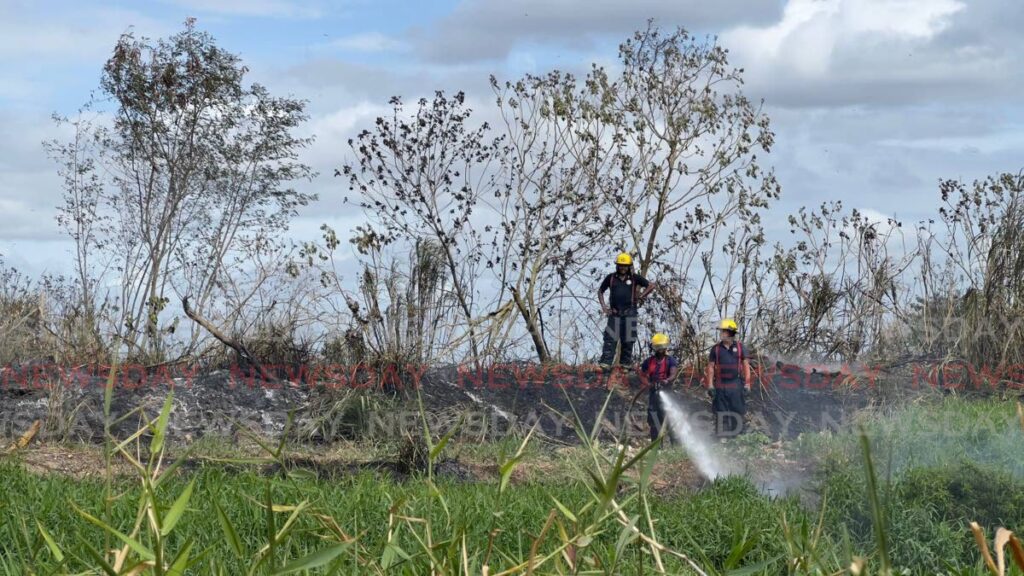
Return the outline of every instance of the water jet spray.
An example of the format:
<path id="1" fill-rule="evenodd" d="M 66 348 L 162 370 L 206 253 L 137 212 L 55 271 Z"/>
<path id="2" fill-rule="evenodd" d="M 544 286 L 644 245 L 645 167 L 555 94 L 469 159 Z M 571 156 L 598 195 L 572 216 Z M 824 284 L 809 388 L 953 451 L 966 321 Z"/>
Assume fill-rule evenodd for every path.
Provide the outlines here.
<path id="1" fill-rule="evenodd" d="M 664 391 L 658 391 L 660 400 L 665 408 L 665 412 L 669 431 L 673 440 L 685 449 L 691 458 L 701 475 L 710 480 L 732 473 L 732 466 L 726 463 L 722 457 L 714 451 L 711 439 L 691 423 L 689 416 L 684 409 L 677 404 L 671 396 Z"/>

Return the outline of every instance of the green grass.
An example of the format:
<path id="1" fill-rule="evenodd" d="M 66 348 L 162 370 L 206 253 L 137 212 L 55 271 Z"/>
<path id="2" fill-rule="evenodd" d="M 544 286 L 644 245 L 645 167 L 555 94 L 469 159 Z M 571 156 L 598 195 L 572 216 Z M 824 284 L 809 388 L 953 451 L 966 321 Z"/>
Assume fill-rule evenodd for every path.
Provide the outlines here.
<path id="1" fill-rule="evenodd" d="M 865 413 L 859 420 L 869 438 L 878 479 L 890 554 L 896 566 L 911 566 L 926 573 L 944 573 L 954 567 L 969 567 L 980 570 L 979 554 L 967 524 L 975 520 L 992 532 L 999 526 L 1024 531 L 1024 433 L 1017 418 L 1015 403 L 986 399 L 969 400 L 953 397 L 938 397 L 919 401 L 888 412 Z M 798 439 L 793 450 L 820 463 L 815 484 L 819 493 L 827 497 L 826 524 L 848 533 L 855 546 L 868 551 L 874 541 L 871 514 L 864 498 L 867 486 L 855 437 L 848 434 L 813 434 Z"/>
<path id="2" fill-rule="evenodd" d="M 511 486 L 505 494 L 498 493 L 497 485 L 465 482 L 438 482 L 436 486 L 444 495 L 444 504 L 433 495 L 425 478 L 397 482 L 370 472 L 332 479 L 309 476 L 266 478 L 250 470 L 240 473 L 213 464 L 195 471 L 186 478 L 195 482 L 192 502 L 182 522 L 187 529 L 166 543 L 173 550 L 192 537 L 198 550 L 211 549 L 207 560 L 233 574 L 244 572 L 244 563 L 234 558 L 224 538 L 212 502 L 216 501 L 227 514 L 247 548 L 254 549 L 264 542 L 262 510 L 255 499 L 268 481 L 275 503 L 312 502 L 318 513 L 330 515 L 351 535 L 358 534 L 365 549 L 382 553 L 386 543 L 389 508 L 398 504 L 400 511 L 462 535 L 478 549 L 486 546 L 492 526 L 498 527 L 493 546 L 525 559 L 535 536 L 541 531 L 555 499 L 571 510 L 582 510 L 590 499 L 586 484 L 555 479 Z M 655 530 L 663 544 L 680 549 L 699 551 L 702 565 L 732 567 L 782 557 L 785 546 L 778 521 L 784 513 L 801 519 L 804 514 L 795 500 L 773 500 L 761 496 L 749 481 L 737 478 L 723 480 L 696 494 L 681 493 L 650 499 Z M 73 502 L 85 510 L 102 510 L 103 483 L 95 479 L 78 480 L 54 474 L 40 478 L 14 463 L 0 464 L 0 493 L 11 496 L 3 502 L 0 541 L 13 542 L 20 518 L 40 521 L 57 542 L 102 541 L 103 530 L 82 521 L 68 503 Z M 123 479 L 115 484 L 116 499 L 111 524 L 125 533 L 130 531 L 139 494 L 135 483 Z M 319 547 L 317 524 L 307 519 L 289 542 L 283 556 L 298 558 Z M 624 558 L 619 573 L 651 572 L 650 556 L 634 546 Z M 612 549 L 619 535 L 617 531 L 599 535 L 590 547 Z M 186 476 L 169 481 L 161 490 L 168 495 L 178 494 L 185 486 Z M 408 550 L 416 547 L 411 535 L 404 532 L 397 545 Z M 727 557 L 736 545 L 747 545 L 750 551 L 731 560 Z M 31 560 L 43 566 L 52 560 L 44 548 Z M 336 566 L 343 573 L 353 573 L 357 566 L 351 564 Z M 89 566 L 71 563 L 71 570 L 82 570 Z"/>
<path id="3" fill-rule="evenodd" d="M 896 574 L 987 574 L 967 524 L 976 519 L 991 537 L 998 525 L 1024 531 L 1024 442 L 1012 403 L 948 398 L 912 404 L 895 411 L 866 413 L 860 420 L 868 440 L 876 487 L 872 490 L 857 433 L 810 434 L 786 446 L 787 454 L 812 461 L 815 471 L 798 497 L 766 497 L 746 478 L 725 478 L 698 490 L 683 487 L 653 490 L 648 482 L 651 465 L 663 479 L 687 463 L 681 451 L 641 453 L 581 437 L 582 446 L 565 448 L 514 438 L 491 444 L 430 441 L 426 447 L 438 462 L 442 455 L 477 464 L 486 477 L 462 482 L 425 472 L 402 480 L 371 471 L 317 475 L 301 468 L 268 474 L 265 465 L 226 465 L 202 458 L 197 468 L 164 475 L 149 484 L 132 475 L 83 479 L 30 472 L 16 457 L 0 461 L 0 574 L 99 572 L 95 554 L 121 545 L 110 529 L 132 536 L 143 547 L 165 550 L 168 556 L 191 549 L 189 574 L 275 574 L 303 558 L 318 567 L 293 573 L 480 574 L 485 563 L 493 575 L 506 568 L 521 574 L 532 560 L 538 574 L 601 573 L 658 574 L 658 562 L 668 574 L 696 574 L 695 565 L 708 574 L 841 574 L 858 558 L 864 558 L 870 574 L 881 573 L 880 530 Z M 286 451 L 300 457 L 323 456 L 364 462 L 395 457 L 398 445 L 348 443 L 317 451 L 305 446 Z M 149 531 L 140 510 L 150 509 L 164 523 L 183 494 L 190 494 L 179 523 L 162 538 Z M 231 458 L 230 444 L 210 439 L 193 448 L 212 458 Z M 754 457 L 767 439 L 750 437 L 730 446 L 737 457 Z M 71 504 L 106 523 L 89 523 Z M 285 460 L 279 448 L 267 447 L 274 459 Z M 505 484 L 515 465 L 520 466 L 515 481 Z"/>
<path id="4" fill-rule="evenodd" d="M 874 409 L 863 412 L 857 420 L 866 430 L 876 448 L 875 453 L 881 471 L 888 475 L 890 465 L 893 473 L 910 468 L 940 466 L 963 460 L 996 467 L 1024 477 L 1024 434 L 1016 413 L 1016 403 L 991 399 L 968 399 L 952 396 L 932 396 L 889 410 Z M 847 434 L 805 434 L 794 443 L 794 449 L 806 457 L 859 459 L 859 450 L 854 436 Z"/>

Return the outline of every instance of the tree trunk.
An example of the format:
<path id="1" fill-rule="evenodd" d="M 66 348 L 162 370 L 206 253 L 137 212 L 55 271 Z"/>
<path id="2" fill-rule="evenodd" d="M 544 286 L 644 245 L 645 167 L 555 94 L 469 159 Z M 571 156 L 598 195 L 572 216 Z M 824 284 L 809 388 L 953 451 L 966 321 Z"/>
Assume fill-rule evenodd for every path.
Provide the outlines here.
<path id="1" fill-rule="evenodd" d="M 191 309 L 188 302 L 189 297 L 182 298 L 182 305 L 185 315 L 207 331 L 218 340 L 232 349 L 243 359 L 255 368 L 264 380 L 270 382 L 279 382 L 278 378 L 264 368 L 255 356 L 254 357 L 243 344 L 227 337 L 207 319 L 201 316 Z"/>
<path id="2" fill-rule="evenodd" d="M 518 291 L 515 287 L 509 287 L 514 301 L 526 324 L 534 344 L 538 359 L 542 363 L 546 363 L 550 361 L 550 356 L 539 325 L 531 314 Z"/>

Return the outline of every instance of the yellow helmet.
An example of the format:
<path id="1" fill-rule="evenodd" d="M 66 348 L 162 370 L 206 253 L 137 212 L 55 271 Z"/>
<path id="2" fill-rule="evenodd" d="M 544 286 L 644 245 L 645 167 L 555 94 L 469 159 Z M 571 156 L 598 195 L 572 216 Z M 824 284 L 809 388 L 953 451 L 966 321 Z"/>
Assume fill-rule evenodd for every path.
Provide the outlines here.
<path id="1" fill-rule="evenodd" d="M 651 341 L 652 347 L 656 349 L 661 348 L 667 348 L 669 344 L 669 338 L 666 334 L 662 333 L 657 333 L 652 336 Z"/>
<path id="2" fill-rule="evenodd" d="M 630 254 L 626 252 L 621 252 L 617 257 L 615 261 L 616 265 L 624 265 L 631 266 L 633 262 L 632 263 L 632 258 Z"/>
<path id="3" fill-rule="evenodd" d="M 726 318 L 721 321 L 719 325 L 719 330 L 728 330 L 734 332 L 738 332 L 738 327 L 735 321 L 730 318 Z"/>

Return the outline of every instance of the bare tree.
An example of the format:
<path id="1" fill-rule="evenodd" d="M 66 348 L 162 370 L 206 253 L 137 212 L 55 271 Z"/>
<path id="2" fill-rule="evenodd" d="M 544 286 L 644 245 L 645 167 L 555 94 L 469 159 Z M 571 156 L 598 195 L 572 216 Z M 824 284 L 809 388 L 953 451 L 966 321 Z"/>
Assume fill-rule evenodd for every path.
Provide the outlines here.
<path id="1" fill-rule="evenodd" d="M 603 198 L 597 186 L 595 165 L 600 149 L 596 142 L 584 142 L 572 135 L 572 131 L 583 131 L 581 124 L 592 123 L 593 119 L 566 109 L 565 93 L 577 91 L 575 78 L 570 75 L 555 72 L 543 77 L 528 76 L 521 80 L 500 85 L 491 77 L 506 136 L 500 169 L 504 189 L 496 192 L 491 205 L 498 223 L 484 227 L 490 237 L 486 266 L 495 272 L 499 285 L 507 291 L 509 298 L 492 317 L 492 332 L 502 335 L 493 344 L 503 349 L 516 324 L 513 319 L 518 315 L 522 319 L 538 359 L 543 363 L 553 358 L 545 337 L 544 310 L 554 319 L 559 351 L 563 343 L 563 330 L 578 322 L 575 314 L 563 319 L 562 310 L 578 308 L 574 286 L 599 249 L 604 251 L 609 223 L 602 220 Z M 586 165 L 579 158 L 590 158 Z"/>
<path id="2" fill-rule="evenodd" d="M 546 92 L 551 111 L 565 129 L 560 135 L 576 167 L 583 172 L 577 185 L 593 187 L 599 196 L 600 211 L 588 220 L 605 228 L 600 236 L 607 253 L 619 248 L 636 254 L 640 274 L 656 273 L 665 280 L 651 309 L 650 322 L 667 324 L 684 339 L 695 336 L 694 319 L 713 307 L 721 314 L 734 307 L 732 283 L 764 243 L 759 214 L 781 192 L 772 170 L 763 168 L 758 154 L 769 152 L 774 140 L 767 116 L 741 92 L 742 71 L 729 67 L 726 51 L 711 40 L 699 41 L 680 28 L 667 35 L 650 25 L 619 47 L 620 68 L 612 71 L 596 65 L 580 84 L 568 76 L 550 75 L 556 88 Z M 740 289 L 739 304 L 745 305 L 745 293 Z"/>
<path id="3" fill-rule="evenodd" d="M 687 270 L 701 251 L 699 246 L 736 217 L 751 218 L 781 191 L 772 171 L 761 168 L 757 152 L 768 152 L 774 141 L 767 116 L 740 91 L 742 71 L 728 67 L 727 51 L 711 40 L 699 41 L 681 28 L 667 35 L 651 25 L 620 46 L 621 72 L 614 76 L 598 66 L 588 76 L 583 97 L 590 114 L 614 127 L 606 141 L 609 160 L 598 165 L 609 168 L 602 173 L 601 183 L 608 207 L 623 226 L 622 243 L 638 251 L 640 273 L 646 273 L 659 263 L 670 268 L 666 255 L 677 270 Z M 593 139 L 602 137 L 589 131 L 579 137 Z"/>
<path id="4" fill-rule="evenodd" d="M 92 257 L 104 248 L 102 239 L 110 233 L 111 216 L 102 211 L 103 183 L 97 169 L 95 158 L 95 141 L 92 121 L 81 114 L 77 118 L 71 119 L 55 116 L 54 121 L 61 125 L 68 125 L 73 131 L 73 137 L 69 142 L 51 141 L 45 142 L 44 146 L 51 158 L 59 164 L 58 173 L 62 177 L 63 191 L 63 202 L 58 208 L 56 219 L 60 228 L 74 241 L 74 283 L 77 294 L 75 303 L 83 323 L 81 328 L 95 338 L 94 344 L 100 348 L 104 347 L 105 339 L 101 332 L 98 299 L 98 280 L 104 277 L 106 262 Z"/>
<path id="5" fill-rule="evenodd" d="M 359 203 L 373 223 L 357 230 L 357 238 L 374 237 L 385 246 L 399 240 L 412 244 L 428 239 L 439 248 L 455 299 L 467 330 L 469 345 L 474 358 L 480 358 L 481 345 L 476 326 L 476 268 L 481 262 L 480 234 L 474 225 L 474 213 L 481 198 L 495 189 L 493 166 L 501 149 L 500 139 L 490 136 L 490 127 L 485 123 L 475 127 L 470 126 L 471 110 L 466 106 L 464 93 L 449 97 L 438 91 L 432 100 L 420 99 L 413 113 L 407 114 L 399 98 L 392 98 L 392 116 L 378 118 L 373 131 L 365 130 L 349 142 L 356 159 L 338 172 L 349 180 L 350 189 L 360 194 Z"/>
<path id="6" fill-rule="evenodd" d="M 121 37 L 104 69 L 100 84 L 102 95 L 114 104 L 110 126 L 91 126 L 95 162 L 104 175 L 103 182 L 91 182 L 92 219 L 109 219 L 109 225 L 93 229 L 98 235 L 72 237 L 83 247 L 93 240 L 109 260 L 119 282 L 120 336 L 135 350 L 155 357 L 161 353 L 160 313 L 170 300 L 169 292 L 192 296 L 193 307 L 201 313 L 211 307 L 218 287 L 231 267 L 249 265 L 254 254 L 274 249 L 296 208 L 315 198 L 288 187 L 287 182 L 311 176 L 310 168 L 297 160 L 297 153 L 311 141 L 291 134 L 306 118 L 303 101 L 272 97 L 262 85 L 243 85 L 246 69 L 237 56 L 218 47 L 210 35 L 196 29 L 190 19 L 181 33 L 154 42 L 128 34 Z M 69 223 L 91 208 L 80 202 L 62 210 Z"/>

